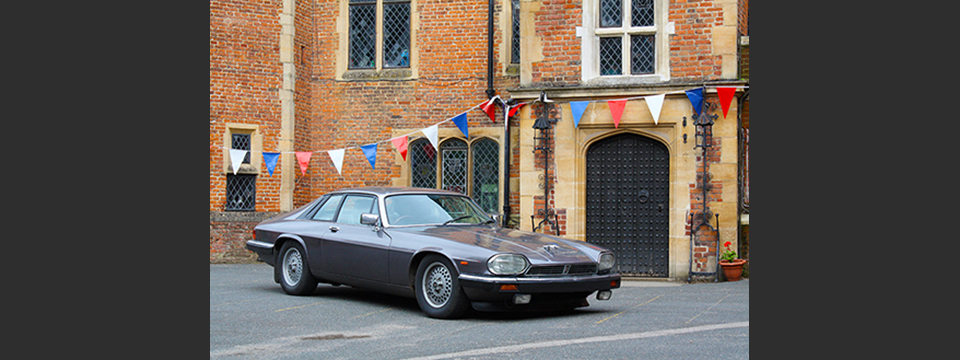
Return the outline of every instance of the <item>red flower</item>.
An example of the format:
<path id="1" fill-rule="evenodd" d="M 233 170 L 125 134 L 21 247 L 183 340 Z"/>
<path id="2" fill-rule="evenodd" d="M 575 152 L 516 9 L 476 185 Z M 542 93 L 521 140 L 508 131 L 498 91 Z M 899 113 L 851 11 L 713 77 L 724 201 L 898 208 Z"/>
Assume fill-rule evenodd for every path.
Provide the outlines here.
<path id="1" fill-rule="evenodd" d="M 727 241 L 724 245 L 725 247 L 729 247 L 731 244 L 731 242 Z"/>

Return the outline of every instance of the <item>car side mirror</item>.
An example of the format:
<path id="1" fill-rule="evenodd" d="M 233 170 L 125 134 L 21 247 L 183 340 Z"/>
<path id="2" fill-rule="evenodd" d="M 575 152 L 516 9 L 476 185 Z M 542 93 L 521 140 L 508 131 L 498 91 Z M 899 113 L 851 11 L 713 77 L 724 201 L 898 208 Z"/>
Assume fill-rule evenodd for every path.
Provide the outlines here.
<path id="1" fill-rule="evenodd" d="M 502 226 L 501 220 L 502 222 L 502 216 L 499 214 L 488 214 L 495 222 L 498 226 Z"/>
<path id="2" fill-rule="evenodd" d="M 375 214 L 363 213 L 365 214 L 361 214 L 361 221 L 360 219 L 361 224 L 366 225 L 377 225 L 379 222 L 379 216 Z"/>

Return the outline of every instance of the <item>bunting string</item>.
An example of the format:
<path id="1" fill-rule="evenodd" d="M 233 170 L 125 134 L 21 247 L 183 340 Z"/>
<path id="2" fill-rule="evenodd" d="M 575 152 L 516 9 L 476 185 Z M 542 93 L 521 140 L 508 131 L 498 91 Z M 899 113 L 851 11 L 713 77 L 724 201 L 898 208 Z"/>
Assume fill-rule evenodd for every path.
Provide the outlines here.
<path id="1" fill-rule="evenodd" d="M 508 119 L 516 113 L 521 107 L 533 102 L 555 102 L 545 97 L 509 106 L 497 95 L 480 104 L 476 105 L 457 115 L 422 129 L 388 139 L 366 144 L 329 150 L 303 151 L 261 152 L 270 176 L 272 176 L 280 154 L 295 154 L 302 175 L 305 175 L 313 153 L 326 152 L 335 166 L 338 174 L 342 174 L 342 165 L 345 149 L 360 149 L 375 170 L 376 154 L 380 143 L 390 142 L 406 161 L 408 138 L 420 132 L 429 140 L 434 150 L 438 150 L 438 131 L 439 125 L 452 121 L 464 135 L 469 138 L 466 113 L 479 107 L 495 123 L 495 102 L 499 101 L 505 107 L 504 116 L 504 124 L 505 130 L 509 125 Z M 749 88 L 749 86 L 703 86 L 692 89 L 673 91 L 656 94 L 606 100 L 584 101 L 568 101 L 574 120 L 574 126 L 578 127 L 580 120 L 588 105 L 593 102 L 607 102 L 616 129 L 619 125 L 621 117 L 627 101 L 643 99 L 647 104 L 655 123 L 658 123 L 660 112 L 665 95 L 686 94 L 694 111 L 699 115 L 703 99 L 703 90 L 708 87 L 716 89 L 725 119 L 728 112 L 730 102 L 736 90 Z M 220 147 L 229 151 L 232 170 L 236 174 L 244 157 L 252 151 Z M 210 150 L 215 149 L 215 145 L 211 143 Z"/>

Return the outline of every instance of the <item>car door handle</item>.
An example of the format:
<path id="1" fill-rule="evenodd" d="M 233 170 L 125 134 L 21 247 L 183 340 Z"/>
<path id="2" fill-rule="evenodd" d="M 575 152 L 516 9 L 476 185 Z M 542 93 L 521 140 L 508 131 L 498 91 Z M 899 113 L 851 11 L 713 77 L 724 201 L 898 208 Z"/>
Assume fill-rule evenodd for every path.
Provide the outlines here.
<path id="1" fill-rule="evenodd" d="M 329 229 L 331 232 L 336 232 L 340 230 L 340 228 L 336 226 L 330 226 Z"/>

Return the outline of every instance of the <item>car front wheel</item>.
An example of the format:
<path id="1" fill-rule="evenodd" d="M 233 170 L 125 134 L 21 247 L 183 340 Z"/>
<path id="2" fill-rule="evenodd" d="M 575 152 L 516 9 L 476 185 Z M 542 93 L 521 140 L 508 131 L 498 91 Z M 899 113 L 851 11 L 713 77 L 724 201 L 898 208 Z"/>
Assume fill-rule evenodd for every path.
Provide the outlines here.
<path id="1" fill-rule="evenodd" d="M 305 253 L 299 243 L 292 241 L 286 241 L 281 248 L 280 259 L 277 263 L 275 270 L 279 272 L 280 284 L 285 293 L 293 295 L 306 295 L 311 294 L 316 290 L 318 282 L 311 274 Z"/>
<path id="2" fill-rule="evenodd" d="M 429 255 L 422 260 L 416 273 L 415 288 L 417 300 L 421 309 L 430 317 L 448 319 L 461 317 L 470 307 L 470 303 L 459 284 L 457 271 L 446 258 L 438 255 Z"/>

